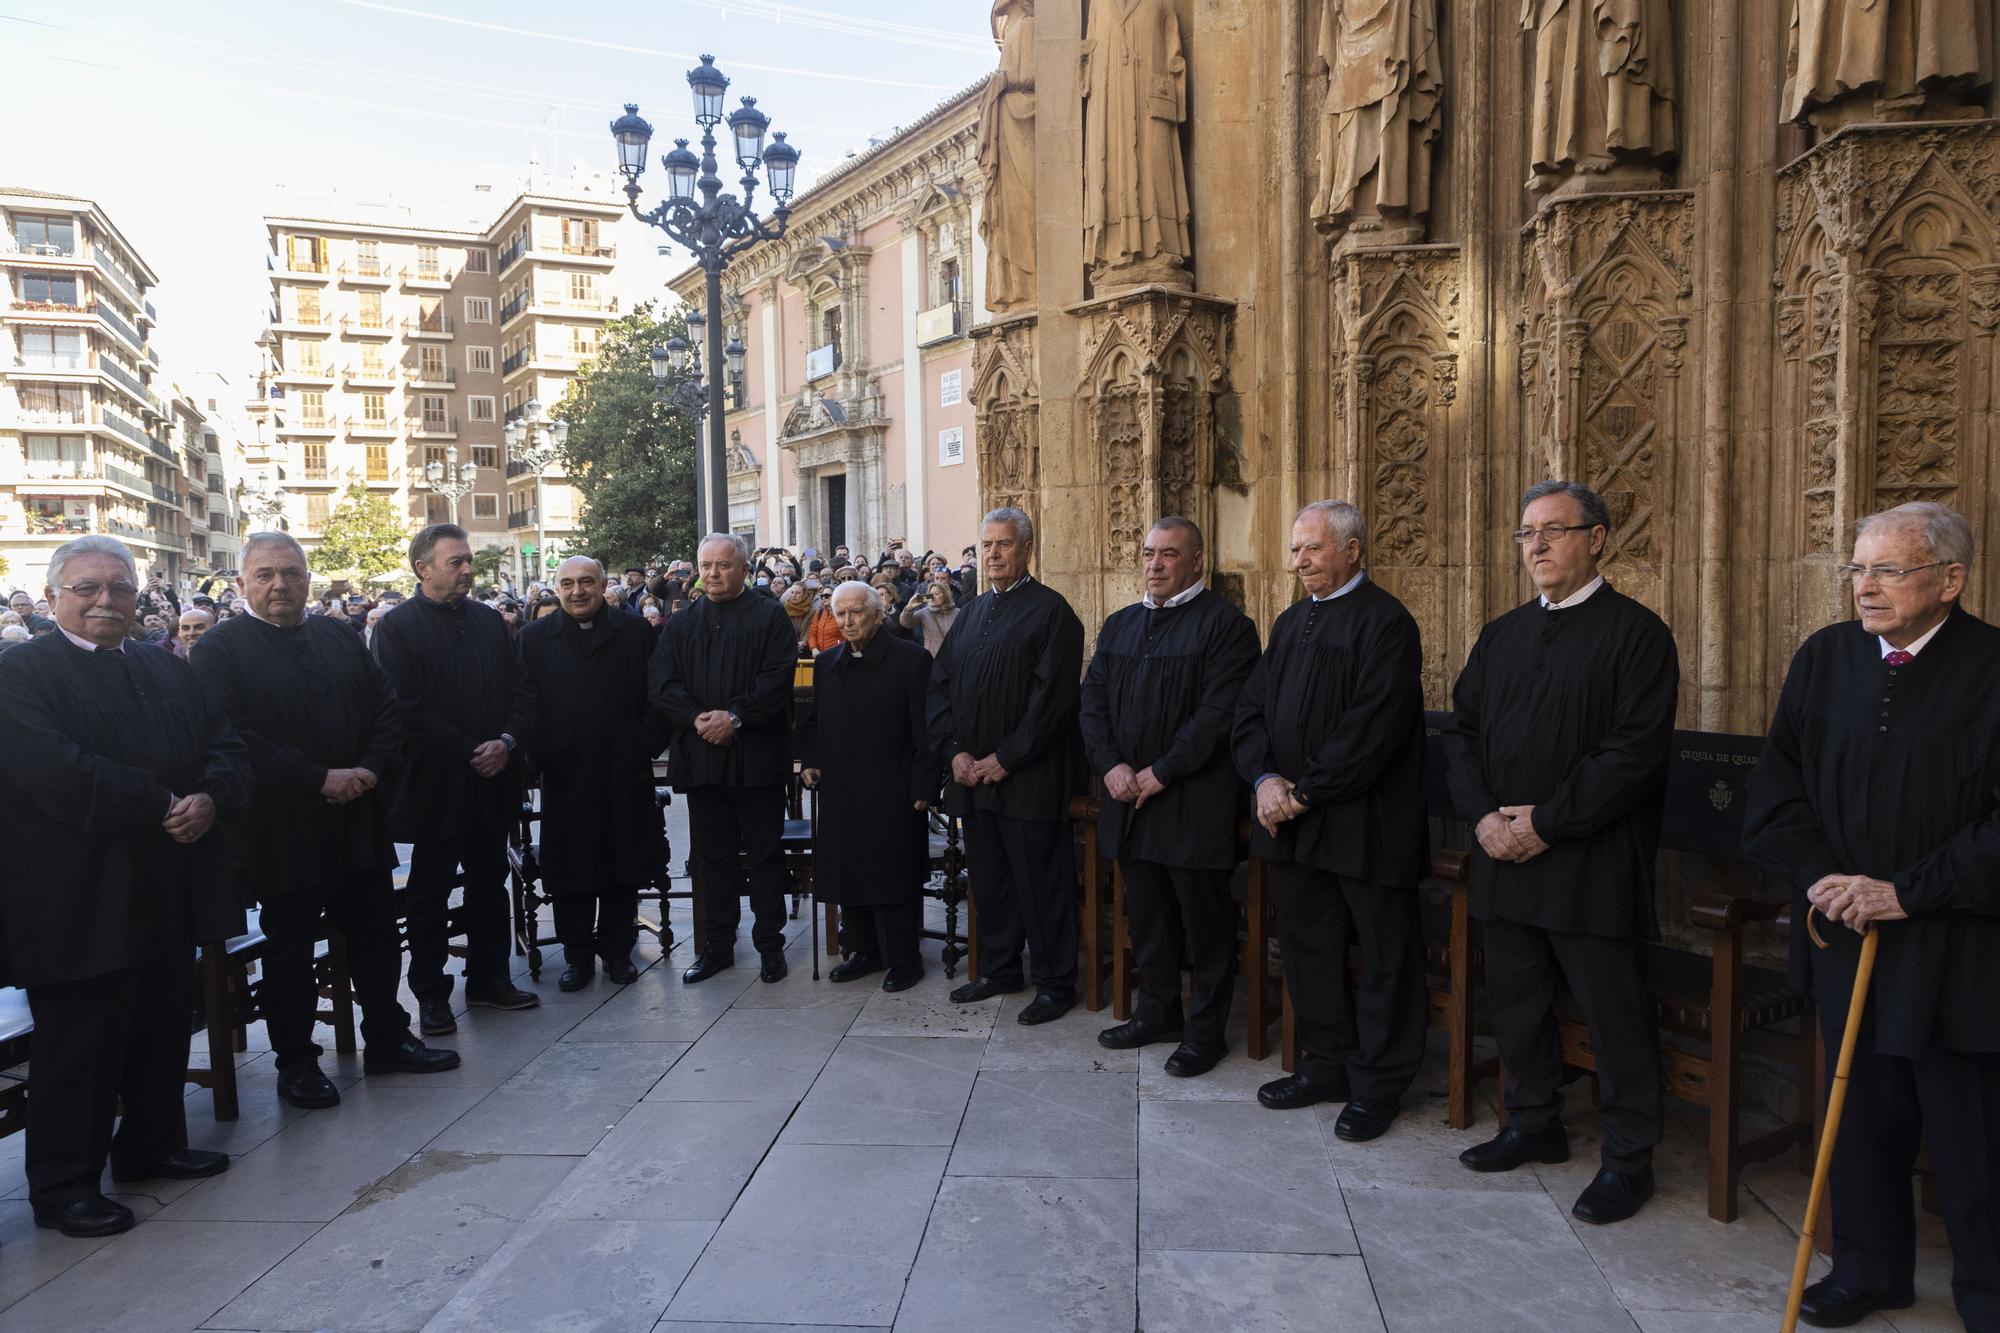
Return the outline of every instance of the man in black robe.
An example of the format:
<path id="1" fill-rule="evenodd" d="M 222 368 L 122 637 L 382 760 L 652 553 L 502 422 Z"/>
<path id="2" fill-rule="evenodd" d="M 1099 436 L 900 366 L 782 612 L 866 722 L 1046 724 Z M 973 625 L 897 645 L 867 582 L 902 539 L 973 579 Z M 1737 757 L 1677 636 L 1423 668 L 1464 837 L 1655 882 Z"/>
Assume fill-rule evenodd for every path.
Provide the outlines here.
<path id="1" fill-rule="evenodd" d="M 855 580 L 838 586 L 829 600 L 844 643 L 819 654 L 815 662 L 813 702 L 800 723 L 800 750 L 805 784 L 818 790 L 814 875 L 815 893 L 840 907 L 841 943 L 848 956 L 828 974 L 833 982 L 847 982 L 887 969 L 882 989 L 893 992 L 910 988 L 925 975 L 919 951 L 923 885 L 930 874 L 927 811 L 937 797 L 942 770 L 928 743 L 925 712 L 931 657 L 921 646 L 886 633 L 880 592 Z"/>
<path id="2" fill-rule="evenodd" d="M 314 970 L 315 943 L 332 932 L 343 941 L 349 975 L 362 1013 L 365 1071 L 428 1073 L 457 1067 L 459 1053 L 425 1047 L 413 1037 L 396 989 L 401 965 L 392 876 L 396 863 L 377 786 L 397 762 L 402 742 L 401 708 L 387 679 L 356 637 L 334 618 L 305 616 L 310 580 L 307 558 L 295 539 L 282 532 L 251 533 L 241 554 L 241 586 L 249 612 L 203 635 L 189 657 L 197 676 L 247 745 L 256 783 L 250 809 L 227 828 L 246 895 L 262 903 L 259 925 L 268 942 L 264 961 L 263 1008 L 277 1068 L 277 1092 L 288 1103 L 309 1110 L 337 1105 L 340 1094 L 316 1062 L 322 1051 L 312 1038 L 319 995 Z"/>
<path id="3" fill-rule="evenodd" d="M 652 630 L 639 616 L 608 606 L 604 567 L 589 556 L 566 559 L 554 575 L 560 610 L 523 628 L 516 643 L 537 698 L 537 722 L 526 750 L 541 776 L 540 864 L 567 963 L 558 985 L 567 993 L 589 985 L 599 956 L 611 981 L 624 986 L 638 977 L 631 955 L 637 940 L 638 894 L 662 874 L 666 851 L 653 780 L 652 759 L 665 747 L 666 735 L 648 704 L 648 669 L 655 642 Z"/>
<path id="4" fill-rule="evenodd" d="M 0 795 L 36 832 L 13 847 L 0 888 L 0 983 L 24 987 L 36 1029 L 24 1161 L 35 1223 L 81 1237 L 110 1235 L 133 1226 L 133 1213 L 101 1193 L 107 1157 L 115 1181 L 212 1176 L 230 1164 L 222 1153 L 184 1148 L 184 1092 L 194 947 L 242 932 L 243 916 L 216 823 L 246 807 L 251 779 L 243 744 L 185 663 L 164 649 L 127 641 L 140 596 L 135 566 L 128 549 L 108 536 L 84 536 L 64 544 L 50 557 L 48 593 L 58 629 L 0 657 Z"/>
<path id="5" fill-rule="evenodd" d="M 1609 536 L 1610 519 L 1601 498 L 1579 483 L 1547 481 L 1528 489 L 1516 539 L 1538 596 L 1485 626 L 1454 689 L 1455 723 L 1444 739 L 1456 812 L 1474 823 L 1477 841 L 1470 863 L 1470 909 L 1482 926 L 1493 1028 L 1507 1075 L 1508 1126 L 1497 1137 L 1460 1155 L 1470 1170 L 1493 1171 L 1567 1159 L 1560 1086 L 1563 1061 L 1553 1002 L 1564 981 L 1588 1025 L 1596 1061 L 1603 1140 L 1600 1171 L 1571 1209 L 1583 1221 L 1608 1224 L 1632 1216 L 1653 1192 L 1652 1151 L 1661 1137 L 1664 1110 L 1656 1012 L 1644 980 L 1643 942 L 1655 934 L 1654 871 L 1679 678 L 1676 647 L 1662 620 L 1609 585 L 1596 570 Z"/>
<path id="6" fill-rule="evenodd" d="M 1992 981 L 2000 966 L 2000 690 L 2000 631 L 1964 610 L 1962 601 L 1974 555 L 1972 528 L 1957 512 L 1936 503 L 1912 503 L 1875 515 L 1861 524 L 1848 567 L 1859 617 L 1816 632 L 1794 657 L 1750 791 L 1744 827 L 1745 853 L 1788 884 L 1796 896 L 1791 941 L 1793 982 L 1815 997 L 1830 1074 L 1846 1024 L 1864 928 L 1873 926 L 1881 938 L 1831 1166 L 1833 1269 L 1806 1290 L 1800 1316 L 1817 1327 L 1846 1326 L 1877 1310 L 1910 1306 L 1916 1245 L 1911 1179 L 1920 1140 L 1928 1144 L 1954 1258 L 1953 1294 L 1967 1329 L 2000 1329 L 2000 1011 Z"/>
<path id="7" fill-rule="evenodd" d="M 1077 715 L 1083 634 L 1081 623 L 1062 596 L 1027 574 L 1034 543 L 1033 523 L 1020 509 L 993 510 L 983 521 L 980 545 L 988 578 L 988 590 L 960 611 L 933 664 L 927 708 L 932 752 L 950 759 L 949 808 L 966 816 L 966 856 L 978 922 L 981 977 L 952 991 L 955 1004 L 1022 990 L 1024 942 L 1032 954 L 1036 998 L 1019 1012 L 1018 1022 L 1032 1025 L 1058 1018 L 1075 1003 L 1078 962 L 1077 880 L 1068 804 L 1083 782 Z"/>
<path id="8" fill-rule="evenodd" d="M 1391 1126 L 1424 1053 L 1426 1011 L 1417 887 L 1425 865 L 1426 831 L 1421 778 L 1423 737 L 1420 640 L 1417 625 L 1402 604 L 1364 573 L 1365 526 L 1360 510 L 1343 501 L 1318 501 L 1302 510 L 1293 524 L 1290 555 L 1308 599 L 1282 612 L 1238 705 L 1235 734 L 1236 769 L 1253 788 L 1256 817 L 1252 851 L 1267 862 L 1283 962 L 1301 1049 L 1297 1071 L 1259 1088 L 1260 1104 L 1290 1110 L 1329 1100 L 1347 1102 L 1334 1127 L 1339 1138 L 1360 1143 L 1378 1137 Z M 1358 995 L 1350 999 L 1346 961 L 1353 941 L 1360 944 L 1364 968 Z"/>
<path id="9" fill-rule="evenodd" d="M 749 543 L 735 534 L 710 534 L 697 548 L 704 596 L 672 619 L 657 640 L 648 680 L 654 709 L 673 730 L 669 766 L 673 787 L 688 797 L 690 829 L 703 897 L 705 940 L 682 982 L 695 985 L 734 965 L 734 948 L 746 886 L 754 915 L 752 941 L 760 956 L 762 981 L 779 982 L 789 971 L 784 957 L 787 879 L 781 846 L 787 784 L 792 772 L 791 704 L 797 645 L 789 618 L 775 599 L 746 594 Z"/>
<path id="10" fill-rule="evenodd" d="M 448 905 L 454 878 L 463 867 L 462 927 L 466 935 L 465 990 L 468 1005 L 521 1010 L 539 1005 L 539 997 L 514 985 L 508 972 L 510 937 L 506 843 L 509 822 L 519 814 L 519 789 L 511 770 L 511 754 L 535 724 L 534 692 L 499 613 L 473 599 L 472 554 L 464 528 L 437 523 L 421 530 L 410 544 L 410 561 L 419 581 L 418 594 L 385 616 L 376 626 L 372 651 L 404 704 L 405 752 L 390 810 L 394 840 L 414 844 L 406 885 L 410 988 L 418 1001 L 421 1032 L 429 1036 L 455 1031 L 451 979 L 443 973 L 448 951 Z"/>
<path id="11" fill-rule="evenodd" d="M 1225 1032 L 1236 973 L 1238 911 L 1229 888 L 1240 855 L 1236 829 L 1243 790 L 1231 760 L 1229 738 L 1238 695 L 1258 656 L 1257 633 L 1249 619 L 1204 586 L 1204 538 L 1193 521 L 1175 515 L 1152 525 L 1141 550 L 1146 596 L 1106 620 L 1081 688 L 1080 718 L 1086 756 L 1105 787 L 1098 822 L 1099 849 L 1120 863 L 1139 983 L 1139 998 L 1132 1019 L 1098 1033 L 1100 1045 L 1124 1050 L 1170 1039 L 1178 1044 L 1164 1064 L 1168 1073 L 1185 1078 L 1206 1073 L 1226 1054 Z M 1184 939 L 1192 948 L 1192 983 L 1184 1010 L 1181 981 Z"/>

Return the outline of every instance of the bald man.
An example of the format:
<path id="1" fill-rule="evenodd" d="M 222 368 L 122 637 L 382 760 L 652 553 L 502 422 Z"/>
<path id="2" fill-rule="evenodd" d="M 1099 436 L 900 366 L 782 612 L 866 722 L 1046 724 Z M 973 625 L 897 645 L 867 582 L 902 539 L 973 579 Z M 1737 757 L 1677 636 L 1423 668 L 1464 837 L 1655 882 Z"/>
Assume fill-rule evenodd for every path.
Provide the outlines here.
<path id="1" fill-rule="evenodd" d="M 176 632 L 181 655 L 188 655 L 202 636 L 216 624 L 215 616 L 205 609 L 196 607 L 185 611 L 178 620 Z"/>

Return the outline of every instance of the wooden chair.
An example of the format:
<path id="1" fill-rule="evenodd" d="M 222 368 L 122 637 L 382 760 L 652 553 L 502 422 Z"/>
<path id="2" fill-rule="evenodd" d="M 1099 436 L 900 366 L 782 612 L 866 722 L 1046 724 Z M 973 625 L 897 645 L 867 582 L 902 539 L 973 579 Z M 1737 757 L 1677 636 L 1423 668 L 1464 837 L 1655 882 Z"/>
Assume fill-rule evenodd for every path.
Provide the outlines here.
<path id="1" fill-rule="evenodd" d="M 188 1070 L 188 1081 L 211 1090 L 215 1120 L 224 1121 L 239 1118 L 235 1055 L 247 1049 L 247 1027 L 265 1017 L 263 979 L 251 975 L 264 959 L 268 945 L 253 910 L 247 931 L 229 940 L 201 945 L 195 970 L 205 1015 L 209 1068 Z M 356 1051 L 354 1005 L 343 941 L 331 931 L 315 953 L 314 970 L 321 998 L 315 1017 L 332 1025 L 337 1053 L 352 1054 Z"/>
<path id="2" fill-rule="evenodd" d="M 10 1072 L 30 1061 L 33 1021 L 25 990 L 0 987 L 0 1139 L 24 1129 L 29 1078 Z"/>

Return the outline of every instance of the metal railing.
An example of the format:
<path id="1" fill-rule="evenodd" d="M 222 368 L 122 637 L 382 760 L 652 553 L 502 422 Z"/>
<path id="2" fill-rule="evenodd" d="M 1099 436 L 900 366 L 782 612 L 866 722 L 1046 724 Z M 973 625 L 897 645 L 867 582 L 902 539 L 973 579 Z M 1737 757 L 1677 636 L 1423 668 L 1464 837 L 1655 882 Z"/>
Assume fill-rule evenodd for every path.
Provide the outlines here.
<path id="1" fill-rule="evenodd" d="M 451 317 L 439 314 L 420 318 L 408 318 L 403 321 L 403 327 L 406 334 L 421 336 L 428 335 L 440 335 L 449 336 L 454 333 L 454 323 Z"/>
<path id="2" fill-rule="evenodd" d="M 601 245 L 584 245 L 565 242 L 561 247 L 561 252 L 566 255 L 600 258 L 615 258 L 615 247 Z"/>
<path id="3" fill-rule="evenodd" d="M 413 384 L 429 383 L 451 385 L 456 383 L 456 369 L 448 366 L 426 368 L 421 365 L 403 368 L 403 378 Z"/>
<path id="4" fill-rule="evenodd" d="M 446 415 L 441 417 L 415 418 L 409 420 L 409 432 L 413 438 L 457 436 L 458 424 L 456 416 Z"/>
<path id="5" fill-rule="evenodd" d="M 507 526 L 511 528 L 533 527 L 537 520 L 537 510 L 532 506 L 523 510 L 510 510 L 507 517 Z"/>
<path id="6" fill-rule="evenodd" d="M 392 276 L 388 267 L 379 258 L 374 260 L 359 260 L 351 267 L 345 264 L 339 267 L 339 276 L 343 281 L 360 280 L 388 282 Z"/>
<path id="7" fill-rule="evenodd" d="M 137 424 L 110 410 L 106 410 L 101 413 L 101 424 L 140 449 L 151 449 L 154 443 L 151 437 Z"/>
<path id="8" fill-rule="evenodd" d="M 107 303 L 100 300 L 92 303 L 91 312 L 123 339 L 136 351 L 143 355 L 145 351 L 145 340 L 137 328 Z"/>
<path id="9" fill-rule="evenodd" d="M 496 268 L 496 276 L 521 259 L 529 250 L 528 239 L 524 237 L 498 253 Z"/>
<path id="10" fill-rule="evenodd" d="M 23 255 L 40 258 L 80 258 L 74 246 L 66 248 L 49 243 L 23 243 L 13 234 L 7 234 L 0 243 L 0 253 Z"/>
<path id="11" fill-rule="evenodd" d="M 86 480 L 96 475 L 88 461 L 81 459 L 27 459 L 18 466 L 17 476 L 27 480 Z"/>
<path id="12" fill-rule="evenodd" d="M 506 375 L 511 374 L 533 358 L 533 348 L 529 347 L 503 358 L 501 374 Z M 513 414 L 509 413 L 509 420 L 513 420 Z"/>
<path id="13" fill-rule="evenodd" d="M 342 429 L 350 435 L 359 434 L 392 435 L 396 433 L 396 426 L 386 417 L 379 419 L 348 417 L 342 422 Z"/>
<path id="14" fill-rule="evenodd" d="M 104 247 L 93 243 L 90 251 L 98 269 L 109 277 L 114 285 L 136 305 L 144 306 L 143 295 L 135 279 L 122 268 Z"/>
<path id="15" fill-rule="evenodd" d="M 385 335 L 393 333 L 393 327 L 389 321 L 378 314 L 373 316 L 365 315 L 344 317 L 340 320 L 343 333 L 381 333 Z"/>
<path id="16" fill-rule="evenodd" d="M 527 295 L 518 295 L 504 302 L 500 308 L 499 317 L 500 323 L 504 324 L 510 321 L 527 308 L 532 303 Z"/>
<path id="17" fill-rule="evenodd" d="M 9 307 L 16 312 L 73 315 L 84 315 L 90 313 L 89 308 L 79 303 L 49 300 L 12 300 Z"/>
<path id="18" fill-rule="evenodd" d="M 142 476 L 106 462 L 102 467 L 101 474 L 104 479 L 138 492 L 145 493 L 149 491 L 150 483 Z"/>
<path id="19" fill-rule="evenodd" d="M 41 426 L 83 425 L 92 423 L 87 406 L 78 405 L 70 408 L 20 408 L 13 416 L 14 421 L 24 425 Z"/>
<path id="20" fill-rule="evenodd" d="M 95 531 L 94 517 L 60 517 L 30 512 L 25 517 L 25 530 L 32 535 L 81 535 Z"/>

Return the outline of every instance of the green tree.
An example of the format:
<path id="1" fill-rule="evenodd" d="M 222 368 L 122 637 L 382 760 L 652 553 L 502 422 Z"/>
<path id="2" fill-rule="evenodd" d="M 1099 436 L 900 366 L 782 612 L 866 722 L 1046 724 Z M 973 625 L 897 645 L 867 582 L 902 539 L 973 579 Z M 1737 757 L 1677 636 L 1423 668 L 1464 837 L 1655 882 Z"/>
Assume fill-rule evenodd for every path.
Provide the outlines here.
<path id="1" fill-rule="evenodd" d="M 364 581 L 378 575 L 399 572 L 407 568 L 407 549 L 411 534 L 408 521 L 398 514 L 390 499 L 370 493 L 358 482 L 348 488 L 340 504 L 334 508 L 325 523 L 314 560 L 316 572 L 331 577 L 341 574 Z"/>
<path id="2" fill-rule="evenodd" d="M 491 584 L 497 580 L 502 565 L 511 554 L 509 547 L 499 544 L 490 544 L 473 555 L 473 564 L 475 576 L 481 583 Z"/>
<path id="3" fill-rule="evenodd" d="M 695 424 L 665 405 L 651 371 L 651 349 L 674 334 L 687 335 L 681 313 L 662 319 L 648 302 L 604 328 L 595 360 L 576 375 L 557 411 L 570 427 L 562 461 L 583 502 L 578 538 L 567 545 L 601 559 L 611 569 L 690 557 L 696 539 L 694 505 Z"/>

